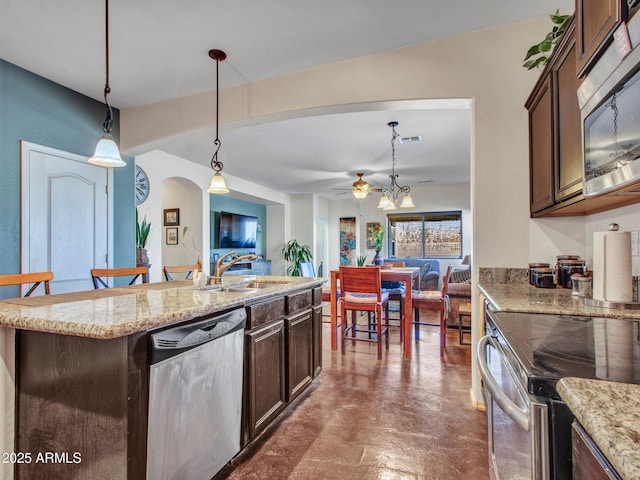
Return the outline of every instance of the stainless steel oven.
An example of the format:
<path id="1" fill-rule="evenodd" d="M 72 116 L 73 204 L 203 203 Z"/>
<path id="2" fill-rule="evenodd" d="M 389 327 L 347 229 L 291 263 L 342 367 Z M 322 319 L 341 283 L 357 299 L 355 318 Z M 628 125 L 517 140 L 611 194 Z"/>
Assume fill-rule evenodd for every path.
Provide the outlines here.
<path id="1" fill-rule="evenodd" d="M 492 332 L 489 325 L 487 334 L 480 341 L 478 347 L 478 362 L 483 384 L 488 423 L 488 436 L 491 476 L 495 479 L 528 479 L 545 480 L 550 478 L 549 453 L 548 408 L 547 403 L 528 393 L 517 372 L 518 365 L 514 363 L 508 350 Z"/>
<path id="2" fill-rule="evenodd" d="M 635 365 L 640 356 L 640 321 L 628 319 L 506 312 L 499 312 L 485 309 L 485 335 L 478 344 L 477 357 L 482 379 L 488 418 L 490 471 L 493 479 L 541 479 L 572 480 L 571 424 L 574 417 L 557 392 L 556 385 L 559 379 L 570 376 L 640 384 L 640 369 Z"/>

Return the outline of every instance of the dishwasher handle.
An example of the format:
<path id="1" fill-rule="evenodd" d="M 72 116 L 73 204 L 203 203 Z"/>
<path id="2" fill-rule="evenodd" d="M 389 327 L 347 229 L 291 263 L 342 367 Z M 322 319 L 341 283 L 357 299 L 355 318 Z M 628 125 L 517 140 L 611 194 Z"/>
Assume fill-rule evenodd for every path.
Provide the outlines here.
<path id="1" fill-rule="evenodd" d="M 150 334 L 150 363 L 154 364 L 180 354 L 231 333 L 245 328 L 247 316 L 244 308 L 239 308 L 223 314 L 218 314 L 175 326 Z"/>

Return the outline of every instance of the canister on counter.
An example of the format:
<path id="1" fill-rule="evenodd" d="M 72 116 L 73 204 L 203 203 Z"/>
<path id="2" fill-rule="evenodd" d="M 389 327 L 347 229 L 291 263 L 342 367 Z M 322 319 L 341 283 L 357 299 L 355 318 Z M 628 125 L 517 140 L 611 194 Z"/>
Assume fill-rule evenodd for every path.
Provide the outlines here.
<path id="1" fill-rule="evenodd" d="M 579 284 L 578 290 L 579 288 L 579 297 L 592 298 L 592 277 L 588 276 L 581 276 L 577 279 Z"/>
<path id="2" fill-rule="evenodd" d="M 534 279 L 534 274 L 533 270 L 537 268 L 550 268 L 551 265 L 548 263 L 530 263 L 528 264 L 529 270 L 529 282 L 532 286 L 533 285 L 535 284 Z"/>
<path id="3" fill-rule="evenodd" d="M 584 274 L 585 264 L 585 260 L 579 260 L 563 260 L 558 263 L 557 274 L 557 281 L 558 285 L 564 288 L 572 288 L 571 276 L 576 273 Z"/>
<path id="4" fill-rule="evenodd" d="M 554 269 L 550 268 L 533 268 L 534 282 L 534 286 L 540 288 L 555 288 L 556 286 L 554 279 Z"/>

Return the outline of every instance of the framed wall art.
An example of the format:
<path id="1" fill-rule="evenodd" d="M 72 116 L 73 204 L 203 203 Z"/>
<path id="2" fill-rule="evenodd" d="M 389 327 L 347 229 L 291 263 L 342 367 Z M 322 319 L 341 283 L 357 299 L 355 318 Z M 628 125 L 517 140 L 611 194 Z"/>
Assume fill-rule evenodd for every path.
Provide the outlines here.
<path id="1" fill-rule="evenodd" d="M 356 247 L 356 217 L 342 217 L 339 222 L 340 242 L 340 265 L 352 265 L 354 259 Z"/>
<path id="2" fill-rule="evenodd" d="M 168 227 L 170 228 L 166 228 L 166 244 L 169 245 L 178 245 L 178 228 L 176 227 Z"/>
<path id="3" fill-rule="evenodd" d="M 180 226 L 179 215 L 179 208 L 173 209 L 164 209 L 164 226 Z"/>

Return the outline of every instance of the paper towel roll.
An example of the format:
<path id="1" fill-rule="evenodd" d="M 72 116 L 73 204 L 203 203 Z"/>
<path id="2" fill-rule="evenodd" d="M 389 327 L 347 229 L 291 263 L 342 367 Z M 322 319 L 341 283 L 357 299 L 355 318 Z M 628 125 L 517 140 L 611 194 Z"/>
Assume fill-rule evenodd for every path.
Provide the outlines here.
<path id="1" fill-rule="evenodd" d="M 593 283 L 593 298 L 597 300 L 620 303 L 625 303 L 633 301 L 631 255 L 631 232 L 594 232 Z"/>

